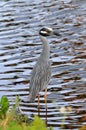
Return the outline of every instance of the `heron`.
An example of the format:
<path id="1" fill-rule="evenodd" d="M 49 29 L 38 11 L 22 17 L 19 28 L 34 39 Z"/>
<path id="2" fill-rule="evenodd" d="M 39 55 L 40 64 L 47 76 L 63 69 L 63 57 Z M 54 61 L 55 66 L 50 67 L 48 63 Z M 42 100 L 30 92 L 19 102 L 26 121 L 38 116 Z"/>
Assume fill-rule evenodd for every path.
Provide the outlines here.
<path id="1" fill-rule="evenodd" d="M 33 69 L 31 73 L 31 76 L 29 88 L 29 100 L 30 102 L 34 102 L 37 95 L 38 95 L 38 101 L 40 97 L 40 96 L 39 92 L 43 90 L 45 90 L 45 103 L 47 99 L 46 100 L 47 96 L 47 87 L 49 83 L 51 76 L 51 71 L 50 56 L 50 46 L 47 39 L 48 36 L 55 35 L 60 36 L 60 34 L 55 30 L 49 27 L 45 27 L 41 29 L 40 29 L 39 33 L 41 41 L 42 41 L 43 46 L 42 51 Z"/>

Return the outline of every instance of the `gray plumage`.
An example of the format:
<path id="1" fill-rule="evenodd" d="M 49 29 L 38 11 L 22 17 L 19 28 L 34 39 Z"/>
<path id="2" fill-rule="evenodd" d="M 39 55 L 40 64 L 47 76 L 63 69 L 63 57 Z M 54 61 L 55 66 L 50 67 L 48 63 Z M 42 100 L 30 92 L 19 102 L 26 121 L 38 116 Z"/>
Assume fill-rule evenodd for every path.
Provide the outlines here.
<path id="1" fill-rule="evenodd" d="M 31 74 L 31 78 L 29 88 L 29 101 L 32 102 L 34 101 L 38 93 L 43 90 L 47 88 L 51 75 L 50 62 L 49 60 L 50 56 L 50 46 L 48 42 L 46 37 L 51 35 L 55 33 L 54 32 L 51 28 L 44 28 L 42 29 L 41 29 L 39 33 L 40 35 L 41 40 L 43 44 L 43 48 L 39 58 L 38 59 L 38 60 L 33 69 Z"/>

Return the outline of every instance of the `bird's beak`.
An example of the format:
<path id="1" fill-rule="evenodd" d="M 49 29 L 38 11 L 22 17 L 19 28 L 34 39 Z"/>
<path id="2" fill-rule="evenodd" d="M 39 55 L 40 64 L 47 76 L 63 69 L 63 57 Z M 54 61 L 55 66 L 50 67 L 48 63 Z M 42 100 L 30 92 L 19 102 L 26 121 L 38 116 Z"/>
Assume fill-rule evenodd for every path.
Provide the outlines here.
<path id="1" fill-rule="evenodd" d="M 61 36 L 62 35 L 58 32 L 60 31 L 55 30 L 54 32 L 53 30 L 53 34 L 57 36 Z"/>

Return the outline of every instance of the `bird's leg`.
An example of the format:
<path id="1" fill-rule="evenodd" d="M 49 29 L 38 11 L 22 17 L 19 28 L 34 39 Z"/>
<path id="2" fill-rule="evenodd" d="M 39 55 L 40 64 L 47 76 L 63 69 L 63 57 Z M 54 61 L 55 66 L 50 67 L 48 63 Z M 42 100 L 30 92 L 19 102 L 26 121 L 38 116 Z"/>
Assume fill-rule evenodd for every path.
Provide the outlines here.
<path id="1" fill-rule="evenodd" d="M 47 106 L 47 88 L 45 89 L 45 93 L 44 97 L 46 106 Z"/>
<path id="2" fill-rule="evenodd" d="M 47 125 L 47 87 L 45 90 L 45 95 L 44 96 L 45 102 L 46 114 L 46 127 Z"/>
<path id="3" fill-rule="evenodd" d="M 38 116 L 40 116 L 40 94 L 38 94 Z"/>

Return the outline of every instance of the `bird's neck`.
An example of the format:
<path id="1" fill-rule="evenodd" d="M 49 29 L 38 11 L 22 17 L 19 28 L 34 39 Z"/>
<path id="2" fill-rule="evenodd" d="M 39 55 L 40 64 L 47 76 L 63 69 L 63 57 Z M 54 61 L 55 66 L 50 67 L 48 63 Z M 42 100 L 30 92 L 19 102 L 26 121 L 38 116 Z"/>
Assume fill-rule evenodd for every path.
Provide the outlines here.
<path id="1" fill-rule="evenodd" d="M 42 52 L 40 56 L 41 59 L 46 60 L 48 61 L 50 56 L 50 46 L 46 37 L 42 36 L 40 36 L 41 38 L 41 40 L 43 44 L 43 48 Z"/>

